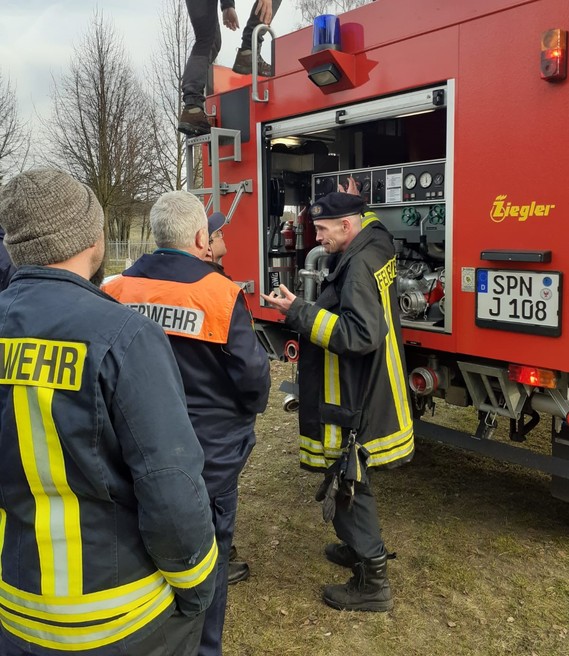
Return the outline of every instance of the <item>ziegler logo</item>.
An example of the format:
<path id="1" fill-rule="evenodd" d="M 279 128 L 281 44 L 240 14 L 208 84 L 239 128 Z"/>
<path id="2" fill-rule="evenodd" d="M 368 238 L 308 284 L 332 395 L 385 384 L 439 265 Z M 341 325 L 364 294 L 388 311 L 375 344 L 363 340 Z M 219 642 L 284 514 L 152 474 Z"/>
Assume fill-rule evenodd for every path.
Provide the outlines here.
<path id="1" fill-rule="evenodd" d="M 534 200 L 528 205 L 513 205 L 510 201 L 506 202 L 507 195 L 499 195 L 494 202 L 490 214 L 490 218 L 497 223 L 502 222 L 505 218 L 510 217 L 514 218 L 521 222 L 525 222 L 530 217 L 535 217 L 548 216 L 551 210 L 557 207 L 553 204 L 537 204 Z"/>

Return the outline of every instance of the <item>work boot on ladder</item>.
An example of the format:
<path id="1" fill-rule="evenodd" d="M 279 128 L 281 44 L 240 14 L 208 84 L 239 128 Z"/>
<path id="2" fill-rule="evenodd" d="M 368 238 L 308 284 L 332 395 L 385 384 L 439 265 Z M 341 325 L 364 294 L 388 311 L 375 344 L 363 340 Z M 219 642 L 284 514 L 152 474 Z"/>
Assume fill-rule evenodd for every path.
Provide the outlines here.
<path id="1" fill-rule="evenodd" d="M 177 130 L 189 136 L 198 136 L 208 134 L 211 132 L 211 126 L 203 109 L 196 106 L 185 106 L 180 116 Z"/>
<path id="2" fill-rule="evenodd" d="M 247 75 L 252 74 L 252 50 L 238 49 L 235 61 L 232 70 L 238 74 Z M 265 77 L 271 77 L 272 74 L 271 65 L 266 62 L 259 53 L 257 60 L 257 69 L 258 75 Z"/>

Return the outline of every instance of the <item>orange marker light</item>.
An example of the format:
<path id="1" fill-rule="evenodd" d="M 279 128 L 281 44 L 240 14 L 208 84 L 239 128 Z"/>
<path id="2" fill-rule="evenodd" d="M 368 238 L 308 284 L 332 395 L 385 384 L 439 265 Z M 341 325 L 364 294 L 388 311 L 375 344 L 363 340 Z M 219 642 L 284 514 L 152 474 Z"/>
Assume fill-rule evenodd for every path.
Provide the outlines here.
<path id="1" fill-rule="evenodd" d="M 567 31 L 562 29 L 550 29 L 542 34 L 541 43 L 541 78 L 550 81 L 558 81 L 567 78 Z"/>
<path id="2" fill-rule="evenodd" d="M 527 366 L 510 364 L 508 368 L 508 376 L 510 380 L 533 386 L 554 389 L 557 385 L 557 376 L 555 372 L 550 370 Z"/>

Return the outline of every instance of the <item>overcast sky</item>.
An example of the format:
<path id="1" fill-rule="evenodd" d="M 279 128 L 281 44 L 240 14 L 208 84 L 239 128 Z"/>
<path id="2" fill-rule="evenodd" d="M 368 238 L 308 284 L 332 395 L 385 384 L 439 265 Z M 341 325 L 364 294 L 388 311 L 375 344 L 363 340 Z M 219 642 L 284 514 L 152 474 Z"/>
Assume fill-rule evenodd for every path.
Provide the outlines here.
<path id="1" fill-rule="evenodd" d="M 0 67 L 4 77 L 9 77 L 16 88 L 22 117 L 27 118 L 33 113 L 33 106 L 40 115 L 45 116 L 49 113 L 49 92 L 51 76 L 58 77 L 66 68 L 72 55 L 74 45 L 78 44 L 88 27 L 94 11 L 97 7 L 113 20 L 118 33 L 123 35 L 125 48 L 137 72 L 142 73 L 152 50 L 157 48 L 157 26 L 162 0 L 0 0 Z M 283 6 L 273 21 L 272 26 L 277 36 L 293 30 L 300 20 L 297 12 L 291 8 L 294 0 L 284 0 Z M 234 33 L 222 27 L 223 44 L 218 63 L 231 66 L 240 43 L 240 32 Z M 236 0 L 236 8 L 242 28 L 251 10 L 252 0 Z"/>

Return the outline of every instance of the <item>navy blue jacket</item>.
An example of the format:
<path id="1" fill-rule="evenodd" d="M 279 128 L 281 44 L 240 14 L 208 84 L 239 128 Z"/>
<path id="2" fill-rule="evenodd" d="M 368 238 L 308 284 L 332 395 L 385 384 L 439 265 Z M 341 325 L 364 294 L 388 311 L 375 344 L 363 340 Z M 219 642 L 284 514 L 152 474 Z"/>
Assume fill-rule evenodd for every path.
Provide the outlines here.
<path id="1" fill-rule="evenodd" d="M 166 329 L 183 378 L 188 411 L 205 456 L 203 476 L 211 498 L 233 486 L 255 443 L 254 426 L 256 414 L 265 411 L 270 385 L 268 358 L 255 334 L 243 294 L 235 283 L 213 270 L 211 264 L 179 251 L 160 250 L 150 255 L 144 255 L 120 276 L 105 286 L 106 292 L 142 313 L 150 314 Z M 190 334 L 173 334 L 175 326 L 166 327 L 167 314 L 158 314 L 156 308 L 171 306 L 182 305 L 199 315 L 203 314 L 203 326 L 212 325 L 214 329 Z M 211 335 L 218 327 L 222 330 L 219 336 Z"/>
<path id="2" fill-rule="evenodd" d="M 167 339 L 155 323 L 124 307 L 84 279 L 68 271 L 41 267 L 21 267 L 0 297 L 0 615 L 2 622 L 0 641 L 7 639 L 21 644 L 21 636 L 33 646 L 25 651 L 39 656 L 80 652 L 79 645 L 90 654 L 109 656 L 124 652 L 124 643 L 149 635 L 173 613 L 176 607 L 191 617 L 208 607 L 213 591 L 217 550 L 206 489 L 201 476 L 203 453 L 188 418 L 180 374 Z M 56 633 L 51 630 L 55 624 L 62 628 Z"/>

